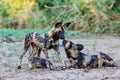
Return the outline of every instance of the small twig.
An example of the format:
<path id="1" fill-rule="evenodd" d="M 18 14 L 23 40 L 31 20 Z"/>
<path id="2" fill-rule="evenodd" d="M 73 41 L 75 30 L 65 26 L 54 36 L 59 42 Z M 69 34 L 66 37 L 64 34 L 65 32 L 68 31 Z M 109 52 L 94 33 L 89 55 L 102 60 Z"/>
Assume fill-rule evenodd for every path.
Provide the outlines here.
<path id="1" fill-rule="evenodd" d="M 65 8 L 69 6 L 64 5 L 52 6 L 53 7 L 45 5 L 44 7 L 48 9 L 54 9 L 61 8 Z"/>
<path id="2" fill-rule="evenodd" d="M 71 6 L 66 6 L 66 9 L 65 7 L 64 11 L 61 12 L 60 15 L 59 15 L 53 19 L 53 22 L 52 20 L 51 25 L 55 23 L 57 21 L 58 21 L 59 18 L 64 14 L 69 12 L 70 11 L 69 7 Z"/>
<path id="3" fill-rule="evenodd" d="M 80 23 L 81 21 L 82 20 L 87 16 L 83 16 L 79 19 L 75 19 L 75 17 L 71 22 L 74 24 Z"/>
<path id="4" fill-rule="evenodd" d="M 54 22 L 58 20 L 66 11 L 66 9 L 62 12 L 61 13 L 61 14 L 56 17 L 54 21 Z"/>

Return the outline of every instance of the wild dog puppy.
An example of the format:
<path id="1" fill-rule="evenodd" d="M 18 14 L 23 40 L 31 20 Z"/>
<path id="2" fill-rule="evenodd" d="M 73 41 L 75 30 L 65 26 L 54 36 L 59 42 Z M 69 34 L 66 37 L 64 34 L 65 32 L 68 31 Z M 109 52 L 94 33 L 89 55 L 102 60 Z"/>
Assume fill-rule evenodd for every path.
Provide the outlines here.
<path id="1" fill-rule="evenodd" d="M 44 38 L 39 34 L 35 32 L 30 33 L 26 35 L 24 43 L 24 48 L 22 54 L 20 56 L 20 63 L 18 67 L 18 69 L 21 69 L 22 59 L 25 54 L 30 46 L 32 47 L 32 52 L 29 57 L 28 60 L 31 61 L 31 60 L 35 55 L 36 54 L 38 53 L 38 56 L 40 56 L 41 49 L 44 53 L 47 61 L 47 63 L 49 66 L 50 67 L 48 60 L 49 56 L 48 58 L 48 54 L 47 50 L 50 49 L 52 49 L 53 48 L 57 53 L 59 57 L 63 64 L 64 62 L 60 56 L 59 47 L 59 43 L 58 45 L 59 39 L 63 39 L 65 38 L 64 33 L 64 28 L 68 26 L 69 26 L 70 23 L 64 23 L 64 24 L 61 22 L 57 22 L 48 33 L 45 34 L 45 38 Z M 31 64 L 30 65 L 31 67 Z"/>
<path id="2" fill-rule="evenodd" d="M 66 54 L 68 59 L 69 59 L 70 63 L 75 64 L 77 62 L 74 60 L 77 60 L 78 54 L 78 52 L 82 50 L 84 47 L 82 44 L 76 44 L 72 42 L 67 40 L 63 40 L 63 44 L 65 51 Z"/>
<path id="3" fill-rule="evenodd" d="M 46 59 L 39 57 L 33 57 L 31 61 L 32 68 L 40 68 L 44 69 L 49 68 L 47 66 Z M 49 60 L 49 64 L 51 64 L 52 66 L 52 64 Z"/>

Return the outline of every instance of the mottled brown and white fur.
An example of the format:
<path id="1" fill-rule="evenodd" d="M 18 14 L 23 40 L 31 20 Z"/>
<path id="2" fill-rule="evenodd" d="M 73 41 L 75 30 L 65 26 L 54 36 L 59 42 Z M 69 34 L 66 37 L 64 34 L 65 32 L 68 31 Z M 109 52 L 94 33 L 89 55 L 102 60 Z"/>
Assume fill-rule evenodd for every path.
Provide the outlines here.
<path id="1" fill-rule="evenodd" d="M 21 66 L 23 57 L 27 51 L 30 46 L 32 47 L 32 52 L 29 57 L 28 60 L 30 61 L 38 52 L 38 56 L 40 56 L 41 49 L 44 53 L 47 61 L 48 62 L 48 58 L 49 58 L 48 55 L 48 51 L 46 50 L 50 49 L 54 49 L 57 53 L 59 56 L 60 54 L 59 47 L 58 42 L 59 44 L 59 39 L 63 39 L 65 38 L 64 33 L 64 28 L 68 26 L 69 26 L 70 23 L 64 23 L 64 24 L 61 22 L 57 22 L 48 33 L 45 34 L 45 38 L 44 38 L 38 33 L 34 32 L 28 33 L 25 37 L 24 46 L 22 54 L 20 56 L 20 63 L 18 67 L 18 69 L 21 69 Z M 60 56 L 60 60 L 63 62 L 62 58 Z M 49 62 L 48 64 L 50 68 Z"/>

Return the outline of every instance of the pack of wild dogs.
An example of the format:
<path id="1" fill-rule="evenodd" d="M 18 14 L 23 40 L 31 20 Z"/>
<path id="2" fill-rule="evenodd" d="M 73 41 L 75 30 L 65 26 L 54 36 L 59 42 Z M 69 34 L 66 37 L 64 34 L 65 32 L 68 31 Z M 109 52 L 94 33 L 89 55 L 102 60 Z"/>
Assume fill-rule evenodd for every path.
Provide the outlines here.
<path id="1" fill-rule="evenodd" d="M 29 64 L 29 68 L 42 68 L 55 69 L 54 65 L 49 59 L 48 53 L 49 51 L 47 50 L 53 49 L 57 54 L 58 59 L 60 60 L 61 64 L 63 64 L 65 70 L 66 69 L 70 68 L 87 69 L 93 68 L 110 67 L 117 67 L 116 63 L 114 61 L 111 57 L 106 54 L 102 52 L 99 52 L 98 55 L 89 55 L 85 53 L 82 53 L 82 51 L 80 51 L 84 49 L 84 46 L 81 44 L 76 44 L 71 41 L 65 39 L 64 30 L 67 27 L 72 23 L 68 22 L 66 23 L 58 22 L 51 28 L 51 30 L 42 36 L 39 33 L 35 32 L 28 33 L 25 37 L 23 51 L 19 58 L 20 60 L 19 64 L 18 69 L 21 69 L 23 56 L 25 55 L 25 54 L 31 47 L 32 51 L 29 56 L 28 58 Z M 60 53 L 59 46 L 59 40 L 62 40 L 63 47 L 64 47 L 66 55 L 68 59 L 71 64 L 70 66 L 66 66 L 64 61 Z M 40 55 L 42 50 L 45 55 L 45 58 L 42 58 Z M 34 56 L 37 55 L 37 57 Z"/>

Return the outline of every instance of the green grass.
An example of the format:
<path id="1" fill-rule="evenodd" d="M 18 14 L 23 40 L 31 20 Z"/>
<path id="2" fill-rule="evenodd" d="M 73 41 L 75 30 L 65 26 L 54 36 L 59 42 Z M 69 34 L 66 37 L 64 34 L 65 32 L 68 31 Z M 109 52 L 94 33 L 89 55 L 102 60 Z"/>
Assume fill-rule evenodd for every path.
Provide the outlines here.
<path id="1" fill-rule="evenodd" d="M 9 37 L 13 37 L 17 39 L 19 39 L 24 38 L 26 34 L 32 32 L 33 31 L 38 32 L 42 34 L 50 30 L 48 29 L 50 28 L 46 28 L 42 30 L 32 29 L 22 29 L 24 30 L 20 29 L 11 29 L 3 28 L 5 29 L 0 29 L 0 38 L 5 38 L 6 36 Z"/>
<path id="2" fill-rule="evenodd" d="M 0 29 L 0 39 L 4 39 L 7 35 L 7 37 L 14 38 L 18 40 L 23 40 L 26 34 L 27 34 L 33 31 L 37 32 L 41 34 L 43 34 L 47 33 L 50 29 L 51 28 L 45 28 L 41 30 L 42 29 L 11 29 L 3 28 L 5 29 Z M 77 30 L 77 32 L 71 31 L 69 31 L 65 30 L 65 36 L 68 38 L 74 38 L 72 37 L 77 38 L 81 38 L 89 36 L 90 34 L 78 32 Z"/>

